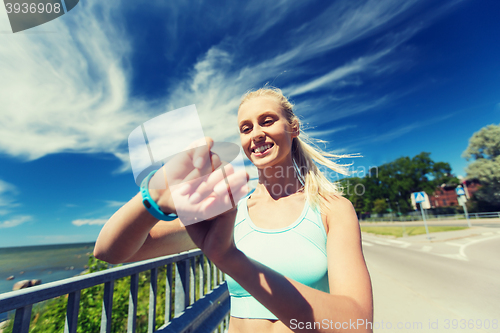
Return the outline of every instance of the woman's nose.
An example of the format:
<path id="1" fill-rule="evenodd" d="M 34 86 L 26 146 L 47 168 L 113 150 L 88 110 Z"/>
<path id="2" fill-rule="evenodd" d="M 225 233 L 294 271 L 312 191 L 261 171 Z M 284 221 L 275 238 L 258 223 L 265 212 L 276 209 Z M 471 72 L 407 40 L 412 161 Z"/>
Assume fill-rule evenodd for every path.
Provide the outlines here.
<path id="1" fill-rule="evenodd" d="M 255 127 L 253 131 L 252 132 L 252 138 L 254 141 L 258 141 L 265 137 L 265 134 L 260 127 Z"/>

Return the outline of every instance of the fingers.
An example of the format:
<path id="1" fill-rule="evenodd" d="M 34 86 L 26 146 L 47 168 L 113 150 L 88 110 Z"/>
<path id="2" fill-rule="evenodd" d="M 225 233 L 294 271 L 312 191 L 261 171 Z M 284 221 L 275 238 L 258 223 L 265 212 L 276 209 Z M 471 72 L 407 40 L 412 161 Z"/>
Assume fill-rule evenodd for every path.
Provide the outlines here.
<path id="1" fill-rule="evenodd" d="M 232 187 L 231 195 L 226 191 L 224 195 L 216 197 L 211 196 L 204 200 L 201 204 L 206 215 L 212 218 L 217 216 L 233 208 L 234 208 L 233 203 L 236 205 L 240 199 L 247 195 L 249 191 L 249 188 L 246 184 L 238 188 Z"/>
<path id="2" fill-rule="evenodd" d="M 193 148 L 193 154 L 192 159 L 194 167 L 201 170 L 209 164 L 210 160 L 210 151 L 213 146 L 214 142 L 210 137 L 207 137 L 196 141 L 192 144 Z"/>
<path id="3" fill-rule="evenodd" d="M 225 184 L 225 179 L 224 181 L 225 176 L 232 174 L 234 171 L 231 165 L 229 164 L 222 168 L 218 169 L 213 172 L 201 182 L 195 190 L 195 193 L 192 194 L 190 198 L 190 203 L 194 204 L 198 203 L 211 194 L 214 193 L 214 189 L 216 185 L 220 183 Z M 221 171 L 224 170 L 224 172 Z"/>
<path id="4" fill-rule="evenodd" d="M 224 169 L 225 175 L 221 172 L 215 172 L 208 181 L 200 185 L 196 191 L 190 198 L 190 203 L 196 204 L 202 201 L 207 197 L 215 195 L 219 197 L 224 198 L 230 194 L 232 195 L 235 203 L 243 196 L 239 196 L 240 190 L 245 187 L 248 179 L 248 174 L 243 170 L 235 173 L 233 169 L 229 164 Z M 248 189 L 242 191 L 248 193 Z"/>
<path id="5" fill-rule="evenodd" d="M 217 169 L 218 168 L 222 165 L 222 163 L 218 154 L 214 153 L 211 152 L 211 153 L 212 171 Z"/>
<path id="6" fill-rule="evenodd" d="M 215 192 L 220 195 L 222 195 L 228 191 L 229 190 L 238 189 L 243 186 L 247 183 L 247 173 L 242 170 L 235 173 L 233 172 L 229 173 L 231 174 L 226 174 L 226 178 L 224 182 L 219 182 L 214 188 L 214 192 Z"/>

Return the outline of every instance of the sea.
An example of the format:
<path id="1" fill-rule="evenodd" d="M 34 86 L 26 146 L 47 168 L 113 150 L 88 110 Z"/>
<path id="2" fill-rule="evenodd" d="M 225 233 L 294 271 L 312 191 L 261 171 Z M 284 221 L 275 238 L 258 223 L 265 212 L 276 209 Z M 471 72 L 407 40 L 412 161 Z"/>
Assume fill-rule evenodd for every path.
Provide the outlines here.
<path id="1" fill-rule="evenodd" d="M 95 243 L 86 243 L 50 245 L 30 246 L 0 248 L 0 294 L 12 291 L 13 286 L 17 282 L 24 280 L 40 279 L 42 284 L 72 277 L 81 273 L 87 268 L 89 257 L 92 254 Z M 6 314 L 0 314 L 0 322 L 6 319 Z M 14 276 L 13 280 L 7 280 L 10 276 Z"/>

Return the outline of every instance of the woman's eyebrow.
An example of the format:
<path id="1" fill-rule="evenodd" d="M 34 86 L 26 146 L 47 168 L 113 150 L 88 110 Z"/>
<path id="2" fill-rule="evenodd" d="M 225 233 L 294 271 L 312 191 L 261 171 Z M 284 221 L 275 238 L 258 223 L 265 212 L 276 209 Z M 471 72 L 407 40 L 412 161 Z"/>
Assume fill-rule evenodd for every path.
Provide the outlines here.
<path id="1" fill-rule="evenodd" d="M 268 116 L 275 116 L 278 114 L 274 111 L 273 111 L 269 110 L 271 111 L 266 111 L 259 115 L 259 119 L 260 118 Z"/>
<path id="2" fill-rule="evenodd" d="M 245 119 L 241 120 L 238 124 L 239 128 L 240 127 L 245 124 L 251 121 L 247 119 Z"/>
<path id="3" fill-rule="evenodd" d="M 269 110 L 264 112 L 258 116 L 258 119 L 268 116 L 277 116 L 277 113 L 275 111 Z M 238 125 L 238 126 L 242 127 L 241 126 L 246 123 L 251 123 L 251 120 L 249 119 L 244 119 L 240 121 Z"/>

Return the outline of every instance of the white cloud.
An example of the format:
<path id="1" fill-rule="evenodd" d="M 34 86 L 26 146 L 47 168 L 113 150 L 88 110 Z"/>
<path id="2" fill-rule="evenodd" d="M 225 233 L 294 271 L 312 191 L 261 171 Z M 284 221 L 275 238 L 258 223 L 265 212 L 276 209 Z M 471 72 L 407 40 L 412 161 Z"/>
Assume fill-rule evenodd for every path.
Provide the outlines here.
<path id="1" fill-rule="evenodd" d="M 24 223 L 32 219 L 32 217 L 28 215 L 17 215 L 13 214 L 13 208 L 20 206 L 20 205 L 16 200 L 16 198 L 19 193 L 15 185 L 9 183 L 2 180 L 0 180 L 0 216 L 3 216 L 3 219 L 0 219 L 0 228 L 8 228 L 15 227 Z"/>
<path id="2" fill-rule="evenodd" d="M 57 31 L 50 34 L 32 34 L 24 33 L 0 35 L 0 58 L 2 62 L 0 81 L 1 118 L 0 151 L 19 158 L 29 160 L 64 151 L 112 153 L 125 163 L 119 171 L 130 170 L 128 153 L 120 147 L 135 127 L 160 113 L 196 103 L 205 134 L 219 141 L 239 142 L 236 124 L 236 112 L 241 94 L 286 70 L 290 79 L 307 72 L 304 62 L 327 52 L 371 35 L 405 17 L 415 5 L 426 0 L 374 0 L 334 2 L 320 14 L 289 32 L 283 38 L 283 44 L 267 53 L 266 57 L 252 63 L 251 57 L 238 54 L 238 48 L 226 41 L 230 39 L 244 43 L 252 39 L 263 38 L 276 25 L 284 22 L 304 4 L 293 1 L 266 2 L 262 0 L 253 2 L 244 11 L 240 5 L 227 9 L 228 20 L 241 21 L 241 32 L 226 32 L 229 36 L 200 56 L 187 75 L 174 84 L 162 100 L 146 101 L 132 97 L 130 91 L 132 71 L 128 66 L 133 49 L 115 13 L 122 10 L 125 2 L 107 1 L 80 2 L 72 13 L 30 31 Z M 339 66 L 333 64 L 326 74 L 313 77 L 303 84 L 285 87 L 285 91 L 298 95 L 337 85 L 362 83 L 354 76 L 371 72 L 380 74 L 393 67 L 385 58 L 398 45 L 412 36 L 422 28 L 416 24 L 397 34 L 388 34 L 376 42 L 380 45 L 371 50 L 365 51 Z M 384 96 L 370 102 L 345 104 L 328 114 L 328 121 L 371 110 L 385 103 L 392 96 Z M 171 39 L 175 39 L 185 10 L 200 14 L 185 4 L 162 4 L 168 7 L 166 28 Z M 0 15 L 0 31 L 10 30 L 7 15 L 3 11 Z M 224 29 L 219 16 L 212 13 L 214 29 Z M 326 114 L 308 112 L 308 115 L 323 117 Z M 179 48 L 179 41 L 173 40 L 173 49 Z"/>
<path id="3" fill-rule="evenodd" d="M 0 179 L 0 207 L 11 207 L 19 205 L 17 203 L 16 205 L 14 198 L 18 191 L 14 185 L 4 181 Z M 2 214 L 0 213 L 0 215 L 4 215 Z"/>
<path id="4" fill-rule="evenodd" d="M 296 86 L 288 88 L 287 93 L 294 96 L 306 93 L 336 82 L 338 82 L 345 78 L 354 74 L 369 70 L 372 66 L 371 65 L 391 51 L 389 50 L 385 50 L 376 54 L 365 57 L 361 57 L 343 66 L 339 67 L 324 75 L 314 79 L 312 81 Z"/>
<path id="5" fill-rule="evenodd" d="M 0 220 L 0 229 L 4 228 L 8 228 L 15 227 L 24 223 L 32 219 L 31 218 L 30 216 L 16 216 L 11 219 L 7 220 L 4 221 Z"/>
<path id="6" fill-rule="evenodd" d="M 31 160 L 52 153 L 65 151 L 88 152 L 115 152 L 133 127 L 145 119 L 144 109 L 148 108 L 145 102 L 129 98 L 129 73 L 123 58 L 130 53 L 130 47 L 120 33 L 119 25 L 109 24 L 112 12 L 118 9 L 119 4 L 114 2 L 96 3 L 79 2 L 78 9 L 60 18 L 33 29 L 57 31 L 49 34 L 36 34 L 20 33 L 12 35 L 0 34 L 0 58 L 2 62 L 0 81 L 0 91 L 2 127 L 0 133 L 0 151 L 22 159 Z M 0 15 L 0 30 L 8 30 L 9 24 L 6 15 L 3 11 Z M 102 15 L 105 21 L 98 21 L 97 17 Z"/>
<path id="7" fill-rule="evenodd" d="M 109 220 L 105 219 L 79 219 L 72 221 L 72 224 L 79 227 L 83 225 L 103 225 Z"/>
<path id="8" fill-rule="evenodd" d="M 126 204 L 126 202 L 110 200 L 106 200 L 107 207 L 119 207 L 124 206 L 122 205 Z"/>
<path id="9" fill-rule="evenodd" d="M 307 133 L 310 137 L 317 138 L 328 136 L 338 132 L 350 129 L 355 128 L 358 126 L 356 125 L 348 125 L 344 126 L 331 128 L 324 130 L 319 131 L 317 130 L 311 130 L 307 131 Z"/>

